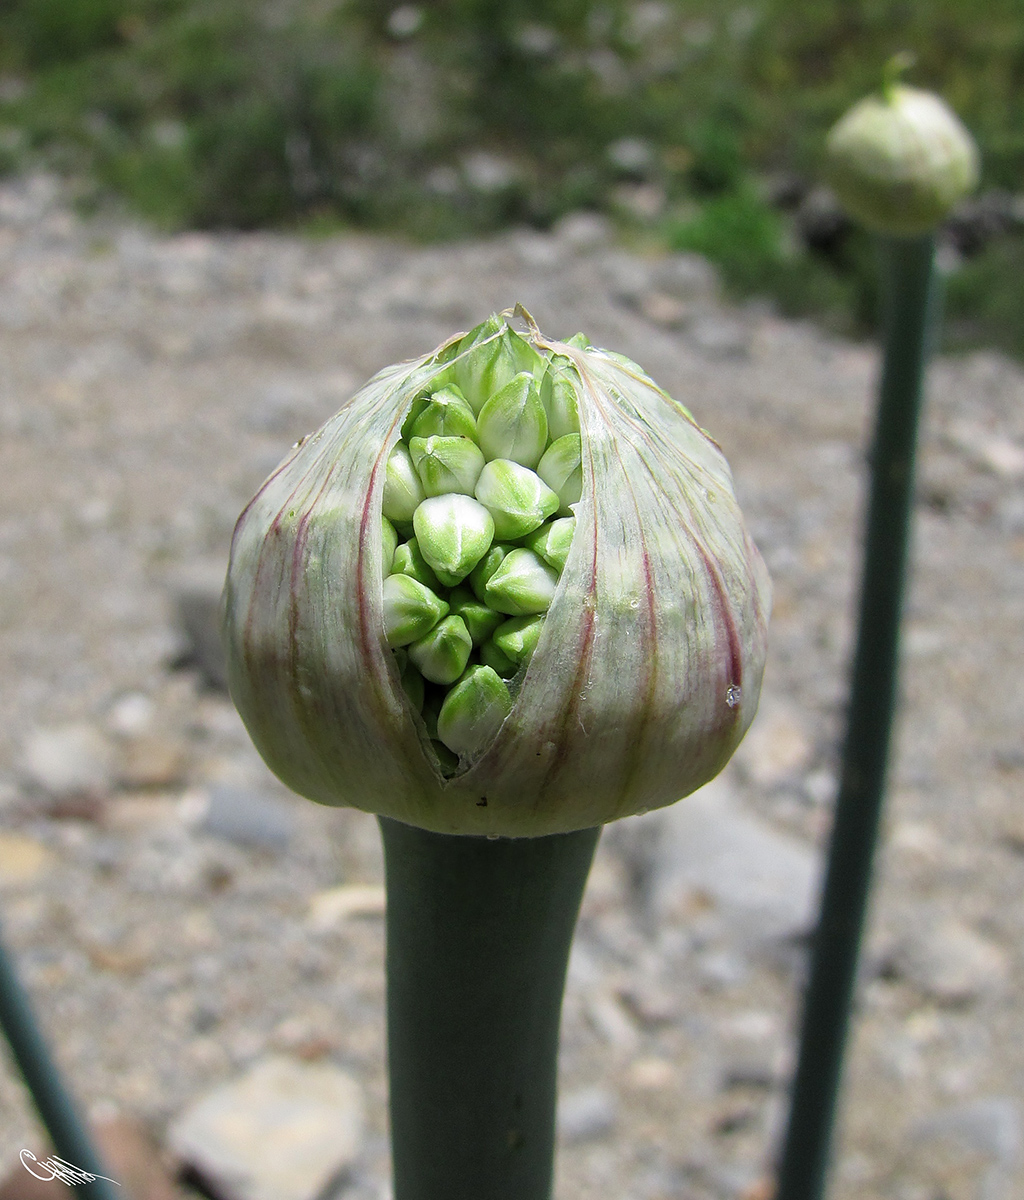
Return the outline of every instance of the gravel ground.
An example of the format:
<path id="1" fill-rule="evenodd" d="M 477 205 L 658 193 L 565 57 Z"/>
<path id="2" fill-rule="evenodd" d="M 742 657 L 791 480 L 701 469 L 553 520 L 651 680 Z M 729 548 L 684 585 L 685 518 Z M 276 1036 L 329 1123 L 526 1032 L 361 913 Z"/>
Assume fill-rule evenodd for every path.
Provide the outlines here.
<path id="1" fill-rule="evenodd" d="M 761 1197 L 784 1107 L 806 903 L 830 812 L 849 643 L 865 441 L 877 364 L 874 351 L 776 317 L 768 308 L 724 306 L 707 266 L 694 258 L 642 259 L 615 247 L 597 220 L 570 219 L 551 237 L 521 230 L 487 242 L 424 249 L 360 236 L 315 241 L 274 235 L 160 237 L 127 223 L 78 222 L 44 178 L 5 183 L 0 200 L 0 917 L 62 1062 L 84 1100 L 142 1115 L 159 1135 L 200 1095 L 273 1051 L 347 1067 L 365 1094 L 367 1130 L 339 1196 L 369 1200 L 387 1196 L 380 892 L 352 892 L 332 916 L 326 890 L 380 885 L 380 857 L 373 819 L 295 800 L 263 769 L 227 699 L 182 660 L 176 600 L 200 570 L 222 571 L 233 519 L 277 459 L 382 365 L 419 353 L 518 299 L 557 337 L 577 331 L 635 358 L 714 433 L 732 465 L 741 502 L 776 583 L 771 649 L 760 715 L 739 754 L 701 800 L 608 829 L 587 891 L 565 1004 L 558 1200 Z M 1004 1200 L 1024 1194 L 1024 956 L 1024 654 L 1024 372 L 995 353 L 935 363 L 925 424 L 898 742 L 837 1166 L 835 1200 Z M 0 1164 L 42 1140 L 9 1062 L 0 1059 Z M 263 801 L 247 829 L 215 817 L 241 793 Z M 709 880 L 694 856 L 715 837 L 723 858 Z"/>

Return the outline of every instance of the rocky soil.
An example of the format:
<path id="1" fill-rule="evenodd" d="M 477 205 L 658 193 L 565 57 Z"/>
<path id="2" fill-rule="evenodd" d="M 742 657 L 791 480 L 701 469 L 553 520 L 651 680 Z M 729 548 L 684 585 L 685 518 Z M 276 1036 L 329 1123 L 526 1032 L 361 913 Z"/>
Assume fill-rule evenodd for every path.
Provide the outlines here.
<path id="1" fill-rule="evenodd" d="M 578 331 L 639 361 L 717 437 L 732 464 L 740 499 L 776 582 L 772 646 L 759 717 L 732 765 L 692 801 L 607 829 L 586 895 L 565 1004 L 558 1200 L 723 1200 L 762 1197 L 785 1105 L 797 987 L 835 781 L 876 353 L 757 308 L 728 308 L 701 260 L 637 258 L 616 247 L 598 219 L 570 218 L 551 236 L 518 230 L 493 241 L 425 249 L 366 237 L 158 236 L 126 223 L 78 221 L 45 178 L 0 188 L 0 921 L 68 1077 L 87 1104 L 137 1114 L 178 1150 L 204 1135 L 195 1107 L 221 1085 L 281 1057 L 354 1080 L 332 1094 L 349 1115 L 333 1193 L 344 1200 L 387 1197 L 380 853 L 373 818 L 298 801 L 266 773 L 218 682 L 209 608 L 236 515 L 277 459 L 383 364 L 416 354 L 518 300 L 555 336 Z M 931 375 L 919 488 L 898 745 L 837 1162 L 835 1200 L 1009 1200 L 1024 1190 L 1024 649 L 1024 371 L 993 353 L 937 362 Z M 0 1165 L 45 1145 L 8 1058 L 0 1056 Z"/>

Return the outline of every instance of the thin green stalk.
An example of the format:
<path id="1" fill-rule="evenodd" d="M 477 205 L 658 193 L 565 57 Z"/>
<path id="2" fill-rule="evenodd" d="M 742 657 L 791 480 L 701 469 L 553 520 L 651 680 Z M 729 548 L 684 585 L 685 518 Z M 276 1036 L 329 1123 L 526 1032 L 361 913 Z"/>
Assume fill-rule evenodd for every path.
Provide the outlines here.
<path id="1" fill-rule="evenodd" d="M 394 1200 L 549 1200 L 554 1157 L 556 1074 L 560 1012 L 569 951 L 584 887 L 600 830 L 515 840 L 441 835 L 380 818 L 385 858 L 387 897 L 387 1003 Z"/>
<path id="2" fill-rule="evenodd" d="M 84 1200 L 114 1200 L 120 1190 L 102 1177 L 107 1174 L 52 1058 L 32 1010 L 29 998 L 18 979 L 13 962 L 0 939 L 0 1024 L 43 1124 L 50 1135 L 56 1155 L 79 1170 L 98 1177 L 77 1185 Z M 32 1165 L 32 1172 L 45 1177 L 46 1169 L 41 1162 Z M 46 1159 L 41 1150 L 36 1159 Z"/>
<path id="3" fill-rule="evenodd" d="M 882 294 L 885 299 L 883 368 L 871 467 L 871 480 L 859 620 L 840 784 L 820 912 L 804 1005 L 799 1055 L 776 1200 L 817 1200 L 825 1194 L 831 1140 L 883 797 L 897 680 L 899 631 L 914 487 L 914 462 L 924 369 L 937 319 L 937 291 L 934 274 L 934 237 L 930 234 L 918 238 L 881 238 Z"/>

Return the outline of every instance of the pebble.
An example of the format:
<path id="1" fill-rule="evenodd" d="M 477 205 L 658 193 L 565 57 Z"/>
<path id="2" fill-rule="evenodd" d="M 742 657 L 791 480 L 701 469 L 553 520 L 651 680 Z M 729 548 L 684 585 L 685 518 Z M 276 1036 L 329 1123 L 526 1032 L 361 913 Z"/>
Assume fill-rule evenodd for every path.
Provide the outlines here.
<path id="1" fill-rule="evenodd" d="M 314 893 L 309 903 L 309 920 L 311 927 L 319 931 L 328 930 L 355 916 L 383 916 L 386 908 L 386 895 L 383 885 L 343 885 Z"/>
<path id="2" fill-rule="evenodd" d="M 54 860 L 54 856 L 47 846 L 31 837 L 11 832 L 2 832 L 0 836 L 0 888 L 20 886 L 34 881 L 50 867 Z"/>
<path id="3" fill-rule="evenodd" d="M 1009 968 L 1008 955 L 1004 949 L 955 918 L 924 929 L 919 935 L 907 938 L 895 950 L 891 965 L 897 974 L 915 985 L 927 996 L 939 1003 L 955 1006 L 969 1004 L 996 991 L 1005 983 Z"/>
<path id="4" fill-rule="evenodd" d="M 111 744 L 94 726 L 84 723 L 74 723 L 60 726 L 37 728 L 28 735 L 23 746 L 21 761 L 21 773 L 27 787 L 55 799 L 102 796 L 112 785 L 113 754 Z"/>
<path id="5" fill-rule="evenodd" d="M 655 858 L 654 909 L 664 918 L 687 903 L 692 892 L 709 898 L 726 921 L 731 936 L 747 943 L 791 937 L 804 933 L 814 922 L 818 890 L 819 862 L 814 849 L 782 833 L 740 806 L 728 781 L 721 777 L 662 813 L 641 819 L 659 823 L 659 835 L 654 845 Z"/>
<path id="6" fill-rule="evenodd" d="M 363 1101 L 359 1086 L 350 1074 L 331 1064 L 300 1062 L 284 1056 L 270 1056 L 258 1062 L 244 1076 L 221 1085 L 195 1102 L 170 1125 L 168 1147 L 223 1200 L 316 1200 L 353 1165 L 359 1155 L 363 1136 Z"/>
<path id="7" fill-rule="evenodd" d="M 757 718 L 734 756 L 734 763 L 758 789 L 767 790 L 798 781 L 808 766 L 812 753 L 812 747 L 800 715 L 791 707 L 769 697 L 759 708 Z"/>
<path id="8" fill-rule="evenodd" d="M 238 844 L 280 852 L 286 849 L 293 832 L 294 823 L 292 811 L 288 805 L 275 797 L 257 791 L 224 784 L 212 784 L 207 791 L 207 804 L 199 825 L 202 831 Z"/>
<path id="9" fill-rule="evenodd" d="M 557 1116 L 558 1132 L 562 1142 L 570 1144 L 601 1140 L 614 1130 L 618 1117 L 618 1102 L 613 1094 L 599 1087 L 590 1087 L 567 1093 L 559 1099 Z"/>

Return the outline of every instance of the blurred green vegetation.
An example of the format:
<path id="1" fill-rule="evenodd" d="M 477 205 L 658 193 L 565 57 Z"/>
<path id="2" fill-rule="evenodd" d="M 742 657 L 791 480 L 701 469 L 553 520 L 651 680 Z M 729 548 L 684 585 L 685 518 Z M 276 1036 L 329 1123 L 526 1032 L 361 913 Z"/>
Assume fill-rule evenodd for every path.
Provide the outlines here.
<path id="1" fill-rule="evenodd" d="M 814 313 L 851 332 L 867 327 L 875 313 L 870 240 L 813 209 L 823 133 L 853 100 L 876 86 L 884 60 L 901 48 L 917 54 L 912 82 L 941 92 L 967 123 L 983 148 L 985 188 L 1024 193 L 1024 0 L 805 0 L 173 0 L 6 0 L 0 8 L 0 171 L 41 164 L 70 178 L 83 205 L 118 201 L 167 228 L 374 227 L 426 238 L 451 237 L 523 222 L 544 227 L 580 206 L 610 212 L 638 241 L 701 251 L 716 261 L 736 294 L 768 293 L 789 313 Z M 1024 259 L 1024 213 L 960 240 L 963 261 L 949 282 L 951 327 L 959 345 L 985 340 L 1024 355 L 1024 307 L 1013 301 Z"/>

